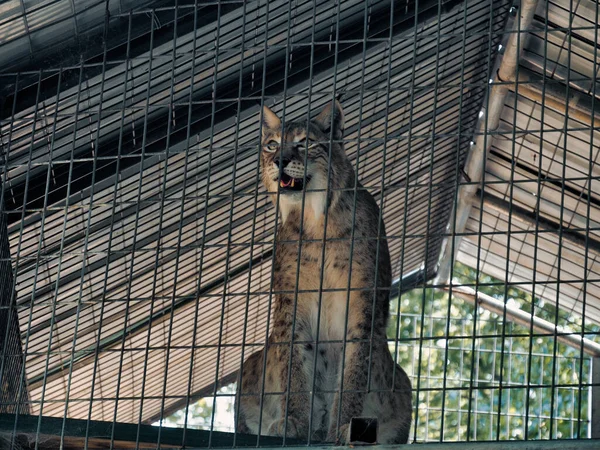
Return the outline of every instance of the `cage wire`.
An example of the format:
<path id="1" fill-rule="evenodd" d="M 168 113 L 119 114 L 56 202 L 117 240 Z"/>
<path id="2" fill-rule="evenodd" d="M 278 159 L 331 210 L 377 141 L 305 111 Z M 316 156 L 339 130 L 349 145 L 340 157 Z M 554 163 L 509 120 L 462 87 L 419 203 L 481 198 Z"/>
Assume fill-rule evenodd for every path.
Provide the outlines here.
<path id="1" fill-rule="evenodd" d="M 390 354 L 409 376 L 412 387 L 410 442 L 522 441 L 526 446 L 567 438 L 560 448 L 597 448 L 600 429 L 600 205 L 598 177 L 598 2 L 587 0 L 341 0 L 283 1 L 201 0 L 93 1 L 13 1 L 0 5 L 1 188 L 0 241 L 0 447 L 46 448 L 50 445 L 123 448 L 258 446 L 322 444 L 318 441 L 242 434 L 235 428 L 237 379 L 242 362 L 266 345 L 280 293 L 273 291 L 278 231 L 285 220 L 261 182 L 261 119 L 264 104 L 286 122 L 307 121 L 337 98 L 344 111 L 343 147 L 364 190 L 373 196 L 382 213 L 386 235 L 365 237 L 388 243 L 393 284 L 370 289 L 389 296 L 391 316 L 386 329 Z"/>

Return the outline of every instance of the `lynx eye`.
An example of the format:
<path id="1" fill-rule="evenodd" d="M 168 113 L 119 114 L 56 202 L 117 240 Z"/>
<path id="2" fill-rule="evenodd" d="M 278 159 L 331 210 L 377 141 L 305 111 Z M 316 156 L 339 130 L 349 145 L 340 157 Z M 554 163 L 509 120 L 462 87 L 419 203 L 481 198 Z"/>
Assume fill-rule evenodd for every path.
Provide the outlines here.
<path id="1" fill-rule="evenodd" d="M 304 151 L 309 150 L 315 147 L 316 145 L 317 144 L 309 139 L 305 139 L 305 140 L 299 143 L 299 148 Z"/>
<path id="2" fill-rule="evenodd" d="M 279 146 L 278 142 L 271 140 L 264 146 L 264 150 L 267 152 L 272 153 L 276 152 Z"/>

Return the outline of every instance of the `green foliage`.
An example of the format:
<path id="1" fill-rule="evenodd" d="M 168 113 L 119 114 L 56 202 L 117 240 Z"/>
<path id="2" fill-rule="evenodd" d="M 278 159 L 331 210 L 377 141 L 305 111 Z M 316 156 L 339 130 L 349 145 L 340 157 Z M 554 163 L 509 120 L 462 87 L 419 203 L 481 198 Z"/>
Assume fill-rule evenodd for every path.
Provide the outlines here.
<path id="1" fill-rule="evenodd" d="M 588 414 L 590 363 L 589 357 L 581 358 L 581 351 L 556 341 L 553 336 L 531 335 L 529 328 L 506 321 L 500 316 L 455 297 L 450 298 L 448 292 L 430 288 L 420 288 L 407 293 L 392 302 L 392 320 L 388 328 L 391 352 L 411 377 L 414 393 L 416 441 L 446 441 L 568 438 L 588 435 Z M 479 282 L 478 290 L 529 312 L 550 322 L 577 332 L 581 332 L 582 318 L 563 312 L 514 287 L 506 287 L 496 280 L 465 266 L 456 265 L 455 283 L 473 286 Z M 585 323 L 586 332 L 596 333 L 598 328 Z"/>

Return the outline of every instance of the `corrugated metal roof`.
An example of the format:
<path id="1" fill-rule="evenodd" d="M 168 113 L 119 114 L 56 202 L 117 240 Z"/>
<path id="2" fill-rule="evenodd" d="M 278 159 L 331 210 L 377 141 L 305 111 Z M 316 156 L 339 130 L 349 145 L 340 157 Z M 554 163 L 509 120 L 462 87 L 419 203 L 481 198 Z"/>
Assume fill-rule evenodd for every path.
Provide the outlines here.
<path id="1" fill-rule="evenodd" d="M 531 292 L 548 304 L 553 304 L 584 318 L 589 323 L 600 323 L 600 278 L 599 273 L 600 204 L 597 160 L 600 143 L 600 133 L 591 127 L 592 117 L 598 122 L 600 90 L 596 80 L 600 60 L 597 52 L 598 38 L 598 15 L 596 2 L 585 0 L 572 3 L 565 0 L 539 2 L 518 70 L 520 82 L 512 88 L 505 101 L 499 129 L 490 134 L 492 145 L 485 168 L 482 209 L 481 196 L 475 200 L 458 254 L 457 260 L 509 284 L 513 284 Z M 524 214 L 512 211 L 519 208 Z"/>
<path id="2" fill-rule="evenodd" d="M 44 399 L 43 414 L 103 420 L 148 421 L 237 370 L 244 352 L 264 343 L 269 305 L 270 256 L 275 212 L 257 179 L 258 110 L 261 97 L 277 112 L 296 119 L 322 107 L 337 93 L 344 93 L 347 153 L 358 163 L 359 180 L 382 202 L 395 277 L 423 268 L 428 279 L 433 275 L 455 191 L 457 174 L 468 148 L 508 12 L 509 1 L 421 1 L 416 22 L 413 2 L 357 1 L 317 2 L 204 3 L 199 10 L 187 7 L 155 11 L 139 8 L 109 15 L 125 30 L 121 45 L 101 56 L 70 67 L 2 75 L 6 94 L 2 109 L 4 210 L 8 214 L 10 249 L 16 277 L 17 304 L 31 400 Z"/>

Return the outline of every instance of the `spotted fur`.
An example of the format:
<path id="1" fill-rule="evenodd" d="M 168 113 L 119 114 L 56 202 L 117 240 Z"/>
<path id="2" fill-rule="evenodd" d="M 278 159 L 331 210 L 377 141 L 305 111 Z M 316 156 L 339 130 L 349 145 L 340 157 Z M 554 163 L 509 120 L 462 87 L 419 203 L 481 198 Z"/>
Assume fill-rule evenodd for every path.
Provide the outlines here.
<path id="1" fill-rule="evenodd" d="M 274 306 L 272 326 L 266 349 L 252 354 L 243 364 L 236 402 L 237 432 L 263 434 L 308 439 L 333 442 L 345 443 L 351 417 L 377 417 L 379 424 L 378 442 L 384 444 L 407 443 L 411 420 L 411 384 L 406 374 L 393 360 L 388 348 L 386 330 L 389 312 L 389 289 L 391 282 L 391 265 L 384 228 L 375 199 L 355 180 L 355 172 L 344 150 L 342 141 L 344 122 L 341 106 L 336 102 L 329 105 L 312 122 L 287 122 L 283 131 L 280 119 L 267 107 L 263 111 L 261 152 L 262 180 L 281 216 L 278 229 L 273 282 Z M 279 187 L 286 176 L 298 178 L 296 185 L 304 186 L 299 192 Z M 266 356 L 266 374 L 262 375 Z"/>

